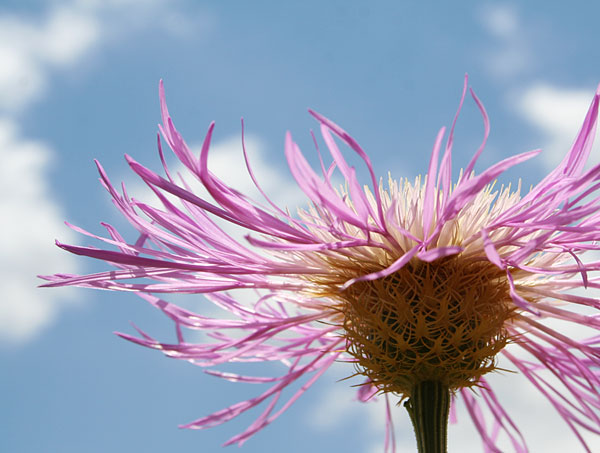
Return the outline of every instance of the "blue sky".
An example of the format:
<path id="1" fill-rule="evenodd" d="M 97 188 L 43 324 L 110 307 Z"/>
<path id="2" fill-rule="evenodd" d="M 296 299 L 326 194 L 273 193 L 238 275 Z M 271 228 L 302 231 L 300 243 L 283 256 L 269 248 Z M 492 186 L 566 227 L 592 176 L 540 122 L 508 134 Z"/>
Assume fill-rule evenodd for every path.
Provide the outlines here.
<path id="1" fill-rule="evenodd" d="M 62 225 L 64 219 L 99 234 L 101 220 L 126 229 L 98 182 L 93 159 L 98 157 L 115 183 L 122 180 L 143 197 L 143 189 L 129 172 L 122 156 L 126 153 L 157 169 L 158 80 L 164 78 L 170 110 L 186 141 L 197 146 L 211 120 L 217 121 L 213 166 L 217 174 L 245 188 L 240 172 L 239 117 L 245 118 L 252 160 L 279 202 L 299 203 L 283 155 L 283 137 L 289 129 L 302 148 L 310 155 L 310 128 L 317 126 L 306 110 L 310 107 L 328 116 L 349 131 L 368 151 L 379 175 L 414 176 L 424 172 L 436 133 L 441 125 L 450 125 L 459 99 L 465 72 L 488 110 L 492 126 L 489 147 L 480 160 L 480 169 L 507 156 L 541 146 L 544 154 L 502 178 L 503 182 L 522 177 L 526 187 L 535 182 L 567 151 L 600 78 L 597 20 L 600 4 L 561 1 L 436 3 L 384 1 L 222 2 L 114 0 L 0 1 L 0 201 L 4 220 L 0 225 L 0 286 L 4 296 L 0 304 L 0 388 L 1 452 L 220 451 L 220 444 L 252 422 L 252 414 L 211 431 L 180 431 L 177 426 L 260 392 L 255 387 L 221 382 L 189 364 L 173 361 L 119 339 L 112 331 L 131 332 L 130 321 L 165 339 L 173 337 L 170 323 L 134 295 L 77 290 L 38 290 L 35 275 L 57 272 L 92 272 L 103 265 L 69 256 L 53 247 L 54 240 L 91 244 Z M 275 423 L 249 441 L 242 451 L 381 451 L 384 430 L 382 405 L 356 403 L 346 382 L 335 382 L 352 371 L 337 366 Z M 522 425 L 533 451 L 583 451 L 553 414 L 552 409 L 516 376 L 494 376 L 506 406 Z M 453 169 L 463 167 L 479 144 L 484 129 L 472 100 L 467 102 L 457 128 Z M 459 424 L 451 429 L 450 451 L 477 452 L 482 450 L 464 413 Z M 399 451 L 414 451 L 412 433 L 403 408 L 395 409 Z M 202 310 L 202 297 L 189 295 L 183 302 Z"/>

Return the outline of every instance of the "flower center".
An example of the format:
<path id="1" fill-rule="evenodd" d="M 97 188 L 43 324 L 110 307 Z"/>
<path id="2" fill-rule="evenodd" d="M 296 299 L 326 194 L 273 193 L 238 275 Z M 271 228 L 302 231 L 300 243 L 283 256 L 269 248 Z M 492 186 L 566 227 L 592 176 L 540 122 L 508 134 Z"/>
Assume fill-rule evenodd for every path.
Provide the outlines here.
<path id="1" fill-rule="evenodd" d="M 431 263 L 414 260 L 392 275 L 372 281 L 360 281 L 334 296 L 341 303 L 337 307 L 343 316 L 342 326 L 345 332 L 348 353 L 355 358 L 359 374 L 367 376 L 376 387 L 385 392 L 393 392 L 409 396 L 417 384 L 426 381 L 440 382 L 452 390 L 477 384 L 479 377 L 495 368 L 495 356 L 508 342 L 508 335 L 504 326 L 514 310 L 505 273 L 488 262 L 469 262 L 459 257 L 449 257 Z"/>

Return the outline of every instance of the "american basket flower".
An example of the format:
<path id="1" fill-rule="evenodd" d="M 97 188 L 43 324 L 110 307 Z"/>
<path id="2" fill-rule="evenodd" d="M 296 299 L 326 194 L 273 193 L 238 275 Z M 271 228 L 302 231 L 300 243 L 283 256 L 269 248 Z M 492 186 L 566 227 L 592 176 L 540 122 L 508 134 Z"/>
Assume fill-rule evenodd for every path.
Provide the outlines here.
<path id="1" fill-rule="evenodd" d="M 404 403 L 412 420 L 420 452 L 445 451 L 447 417 L 452 401 L 462 400 L 488 452 L 499 452 L 498 436 L 508 436 L 516 452 L 529 451 L 519 425 L 510 416 L 487 379 L 502 357 L 508 368 L 525 376 L 567 423 L 586 450 L 591 451 L 580 432 L 585 429 L 600 435 L 600 336 L 576 341 L 556 328 L 556 320 L 599 330 L 600 317 L 586 312 L 600 308 L 599 300 L 576 294 L 575 289 L 600 287 L 600 280 L 591 273 L 600 269 L 600 262 L 586 259 L 586 252 L 600 250 L 600 165 L 585 169 L 595 130 L 600 96 L 596 94 L 578 135 L 560 164 L 525 194 L 519 186 L 495 188 L 494 182 L 502 172 L 537 155 L 539 150 L 511 156 L 478 173 L 474 170 L 489 133 L 488 116 L 474 92 L 470 92 L 483 117 L 485 138 L 456 181 L 452 179 L 452 147 L 454 126 L 467 92 L 466 78 L 461 100 L 446 142 L 444 127 L 437 133 L 426 176 L 415 180 L 377 180 L 369 156 L 347 132 L 326 117 L 311 111 L 332 161 L 328 166 L 319 152 L 320 170 L 313 170 L 288 132 L 285 141 L 285 154 L 292 176 L 307 198 L 305 207 L 294 214 L 271 201 L 254 176 L 242 138 L 242 151 L 249 174 L 265 200 L 256 201 L 220 180 L 207 166 L 214 123 L 209 126 L 199 157 L 193 154 L 177 131 L 167 109 L 162 83 L 160 87 L 161 136 L 192 176 L 202 184 L 211 197 L 202 198 L 191 190 L 188 182 L 168 170 L 159 135 L 158 150 L 164 170 L 163 177 L 126 155 L 130 168 L 155 192 L 160 207 L 137 201 L 115 188 L 98 162 L 101 181 L 118 209 L 140 235 L 135 242 L 127 242 L 115 228 L 105 223 L 107 238 L 71 227 L 106 244 L 106 249 L 56 243 L 69 252 L 105 261 L 111 266 L 107 271 L 84 276 L 59 274 L 44 277 L 47 287 L 71 286 L 135 292 L 174 322 L 178 340 L 175 344 L 158 341 L 139 329 L 139 335 L 119 334 L 125 339 L 206 368 L 204 372 L 230 381 L 265 384 L 266 390 L 248 399 L 186 424 L 185 428 L 202 429 L 222 424 L 261 404 L 265 409 L 247 429 L 228 440 L 226 444 L 241 444 L 281 415 L 336 361 L 348 362 L 348 375 L 363 375 L 357 398 L 364 402 L 383 395 L 387 403 L 386 450 L 394 450 L 390 403 Z M 200 294 L 230 315 L 220 318 L 193 312 L 161 299 L 164 293 Z M 268 362 L 279 362 L 285 371 L 275 376 L 255 376 L 227 373 L 216 368 L 228 362 Z M 370 179 L 369 186 L 360 185 L 355 168 L 348 164 L 338 146 L 342 142 L 365 163 Z M 207 343 L 193 343 L 185 340 L 184 328 L 208 332 Z M 248 231 L 244 240 L 235 240 L 222 225 L 226 221 Z M 252 304 L 236 300 L 237 289 L 255 290 Z M 298 391 L 282 403 L 279 398 L 289 385 L 300 382 Z M 344 185 L 333 184 L 341 175 Z"/>

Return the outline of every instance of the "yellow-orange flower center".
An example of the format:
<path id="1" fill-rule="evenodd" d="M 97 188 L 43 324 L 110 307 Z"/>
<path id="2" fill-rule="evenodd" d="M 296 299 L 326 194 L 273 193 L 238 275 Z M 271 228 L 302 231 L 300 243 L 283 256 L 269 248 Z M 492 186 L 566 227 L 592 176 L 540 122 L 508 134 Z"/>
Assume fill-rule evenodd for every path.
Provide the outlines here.
<path id="1" fill-rule="evenodd" d="M 368 377 L 379 390 L 409 396 L 416 384 L 426 381 L 438 381 L 451 390 L 474 385 L 482 375 L 495 369 L 495 356 L 509 341 L 504 325 L 514 312 L 505 273 L 489 262 L 469 262 L 456 256 L 437 260 L 431 263 L 414 260 L 392 275 L 372 281 L 359 281 L 342 292 L 334 290 L 347 279 L 376 270 L 363 268 L 356 262 L 356 268 L 349 268 L 346 261 L 336 277 L 328 278 L 327 282 L 318 282 L 329 288 L 326 295 L 340 302 L 335 308 L 340 312 L 340 324 L 348 341 L 347 350 L 356 360 L 358 372 Z"/>

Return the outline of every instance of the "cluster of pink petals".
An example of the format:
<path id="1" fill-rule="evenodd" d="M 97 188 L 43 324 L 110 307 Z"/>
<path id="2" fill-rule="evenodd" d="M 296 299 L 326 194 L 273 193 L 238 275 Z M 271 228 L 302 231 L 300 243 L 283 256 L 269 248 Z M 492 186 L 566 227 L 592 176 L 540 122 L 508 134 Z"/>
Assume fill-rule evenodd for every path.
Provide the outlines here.
<path id="1" fill-rule="evenodd" d="M 350 361 L 341 328 L 326 321 L 337 315 L 324 300 L 311 297 L 313 276 L 333 272 L 320 257 L 353 258 L 385 252 L 398 258 L 381 271 L 352 278 L 345 287 L 359 280 L 372 280 L 395 272 L 412 259 L 431 261 L 450 255 L 477 254 L 505 271 L 518 316 L 507 328 L 520 341 L 501 351 L 505 358 L 543 394 L 590 452 L 580 432 L 582 428 L 600 434 L 600 336 L 577 342 L 548 325 L 547 320 L 557 319 L 599 330 L 600 317 L 582 313 L 580 309 L 600 309 L 600 301 L 572 293 L 573 288 L 600 288 L 600 280 L 589 274 L 600 269 L 600 262 L 584 262 L 581 253 L 600 249 L 600 164 L 585 170 L 595 131 L 599 99 L 596 94 L 576 140 L 562 162 L 525 196 L 507 194 L 494 203 L 489 187 L 502 172 L 538 154 L 538 150 L 509 157 L 478 174 L 473 171 L 489 133 L 488 117 L 476 96 L 471 93 L 484 118 L 485 138 L 456 183 L 452 182 L 451 153 L 455 117 L 447 142 L 443 146 L 444 128 L 437 135 L 424 184 L 411 193 L 413 219 L 400 218 L 402 200 L 384 190 L 375 175 L 368 155 L 341 127 L 317 113 L 310 112 L 320 124 L 323 140 L 334 161 L 327 167 L 320 156 L 321 174 L 314 172 L 288 133 L 284 149 L 291 173 L 313 207 L 296 217 L 273 203 L 259 187 L 243 150 L 249 174 L 266 201 L 259 204 L 215 177 L 206 167 L 214 124 L 210 125 L 198 158 L 191 152 L 169 117 L 161 84 L 162 137 L 184 166 L 209 191 L 211 202 L 195 195 L 182 177 L 169 173 L 159 137 L 158 146 L 164 177 L 126 156 L 127 162 L 163 204 L 158 208 L 129 197 L 124 187 L 119 193 L 98 163 L 101 181 L 120 212 L 140 234 L 135 244 L 127 242 L 114 227 L 103 223 L 109 237 L 101 237 L 72 226 L 75 230 L 112 246 L 112 250 L 63 244 L 56 244 L 69 252 L 105 261 L 114 267 L 105 272 L 82 276 L 59 274 L 45 277 L 47 286 L 75 286 L 135 292 L 175 322 L 178 343 L 161 343 L 140 330 L 138 336 L 120 334 L 123 338 L 206 368 L 206 373 L 235 382 L 267 384 L 264 393 L 184 425 L 197 430 L 219 425 L 264 402 L 264 410 L 246 430 L 226 442 L 241 444 L 284 412 L 336 361 Z M 480 434 L 487 452 L 498 452 L 499 435 L 507 436 L 517 452 L 529 451 L 517 424 L 511 419 L 485 378 L 475 392 L 466 388 L 458 393 Z M 202 293 L 228 317 L 202 316 L 156 297 L 159 293 Z M 256 377 L 218 371 L 212 368 L 230 362 L 267 362 L 283 364 L 285 372 L 273 377 Z M 364 160 L 370 176 L 371 189 L 363 188 L 338 147 L 334 135 Z M 443 239 L 449 225 L 456 225 L 467 213 L 482 220 L 456 244 Z M 209 338 L 206 343 L 187 343 L 182 328 L 203 331 Z M 222 226 L 224 221 L 249 231 L 245 242 L 234 239 Z M 254 290 L 255 300 L 250 304 L 235 299 L 238 289 Z M 370 401 L 378 390 L 368 385 L 359 387 L 359 400 Z M 347 194 L 335 188 L 332 181 L 335 169 L 344 177 Z M 389 402 L 386 448 L 394 449 Z M 296 382 L 298 390 L 290 396 L 283 391 Z M 466 79 L 460 106 L 468 90 Z"/>

